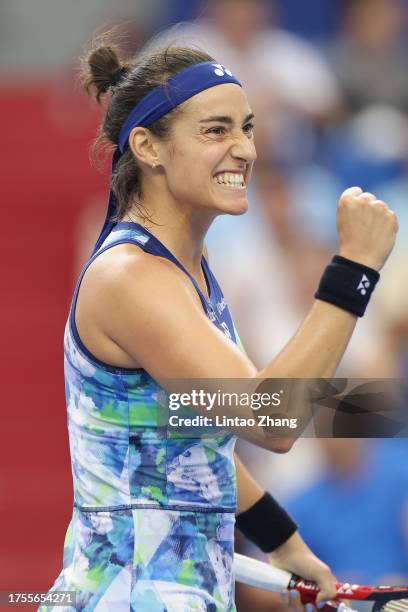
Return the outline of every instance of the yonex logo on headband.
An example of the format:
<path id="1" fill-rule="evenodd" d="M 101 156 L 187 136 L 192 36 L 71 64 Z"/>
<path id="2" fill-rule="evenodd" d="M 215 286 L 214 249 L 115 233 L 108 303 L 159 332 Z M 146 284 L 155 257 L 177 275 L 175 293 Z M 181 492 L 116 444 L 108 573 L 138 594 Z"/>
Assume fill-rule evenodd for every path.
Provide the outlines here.
<path id="1" fill-rule="evenodd" d="M 221 77 L 225 75 L 226 73 L 228 76 L 232 76 L 232 72 L 224 66 L 220 64 L 213 64 L 213 65 L 215 68 L 214 72 L 216 75 Z"/>

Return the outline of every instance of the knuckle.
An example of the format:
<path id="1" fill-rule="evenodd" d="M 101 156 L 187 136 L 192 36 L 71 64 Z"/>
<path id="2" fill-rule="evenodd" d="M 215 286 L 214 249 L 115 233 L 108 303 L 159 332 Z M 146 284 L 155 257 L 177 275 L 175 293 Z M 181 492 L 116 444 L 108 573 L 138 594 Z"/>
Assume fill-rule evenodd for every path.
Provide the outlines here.
<path id="1" fill-rule="evenodd" d="M 333 581 L 333 576 L 331 571 L 329 567 L 327 566 L 326 566 L 322 568 L 321 572 L 322 578 L 331 582 Z"/>
<path id="2" fill-rule="evenodd" d="M 328 583 L 329 583 L 331 587 L 335 581 L 334 577 L 329 567 L 325 564 L 324 564 L 320 571 L 321 579 L 325 580 L 327 584 Z"/>
<path id="3" fill-rule="evenodd" d="M 361 187 L 357 186 L 354 186 L 350 187 L 345 190 L 344 190 L 343 194 L 347 194 L 352 193 L 353 195 L 362 193 L 362 191 Z"/>
<path id="4" fill-rule="evenodd" d="M 376 199 L 375 195 L 370 192 L 363 192 L 358 196 L 360 200 L 361 199 L 374 200 Z"/>
<path id="5" fill-rule="evenodd" d="M 340 201 L 349 199 L 349 198 L 353 199 L 357 196 L 362 193 L 362 189 L 361 188 L 357 186 L 353 186 L 343 191 L 340 197 Z"/>

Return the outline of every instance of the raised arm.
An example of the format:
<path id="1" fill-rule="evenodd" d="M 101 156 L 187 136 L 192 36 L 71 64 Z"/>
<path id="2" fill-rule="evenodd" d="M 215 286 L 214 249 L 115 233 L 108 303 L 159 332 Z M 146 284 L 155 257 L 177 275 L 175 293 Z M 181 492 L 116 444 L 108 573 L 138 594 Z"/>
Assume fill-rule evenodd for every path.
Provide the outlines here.
<path id="1" fill-rule="evenodd" d="M 187 277 L 168 261 L 146 254 L 132 244 L 116 247 L 120 254 L 109 260 L 109 251 L 99 257 L 100 267 L 95 266 L 94 276 L 103 270 L 96 284 L 100 306 L 96 323 L 101 331 L 130 356 L 133 361 L 148 371 L 156 380 L 177 379 L 265 378 L 296 377 L 303 378 L 332 376 L 350 339 L 357 317 L 344 309 L 325 301 L 316 300 L 305 320 L 289 343 L 262 371 L 258 371 L 248 357 L 244 354 L 212 324 L 203 312 L 199 299 Z M 362 194 L 358 187 L 345 192 L 340 200 L 338 215 L 338 228 L 340 240 L 340 255 L 375 270 L 381 269 L 393 246 L 398 225 L 395 214 L 383 203 L 369 194 Z M 262 439 L 258 432 L 247 431 L 246 437 L 260 446 L 273 449 L 273 442 Z"/>

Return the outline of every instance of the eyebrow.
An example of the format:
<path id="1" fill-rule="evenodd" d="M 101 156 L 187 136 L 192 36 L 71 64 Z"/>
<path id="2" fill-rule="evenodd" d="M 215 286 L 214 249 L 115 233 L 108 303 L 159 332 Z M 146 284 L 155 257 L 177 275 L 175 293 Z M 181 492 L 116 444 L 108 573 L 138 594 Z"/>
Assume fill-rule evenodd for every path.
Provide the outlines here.
<path id="1" fill-rule="evenodd" d="M 199 123 L 218 122 L 225 123 L 229 125 L 233 125 L 234 121 L 230 116 L 221 115 L 219 116 L 214 116 L 208 117 L 199 121 Z M 247 123 L 247 122 L 255 117 L 254 113 L 250 113 L 244 120 L 243 123 Z"/>

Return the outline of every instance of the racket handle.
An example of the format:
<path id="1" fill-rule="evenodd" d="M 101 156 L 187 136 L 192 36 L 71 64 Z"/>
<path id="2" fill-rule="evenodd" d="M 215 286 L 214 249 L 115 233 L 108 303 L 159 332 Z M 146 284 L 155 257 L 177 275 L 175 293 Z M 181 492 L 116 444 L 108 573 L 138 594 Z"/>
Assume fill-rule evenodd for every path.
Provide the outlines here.
<path id="1" fill-rule="evenodd" d="M 235 553 L 233 566 L 236 581 L 263 589 L 275 592 L 280 592 L 287 589 L 292 578 L 289 572 L 276 568 L 269 564 L 237 553 Z"/>

